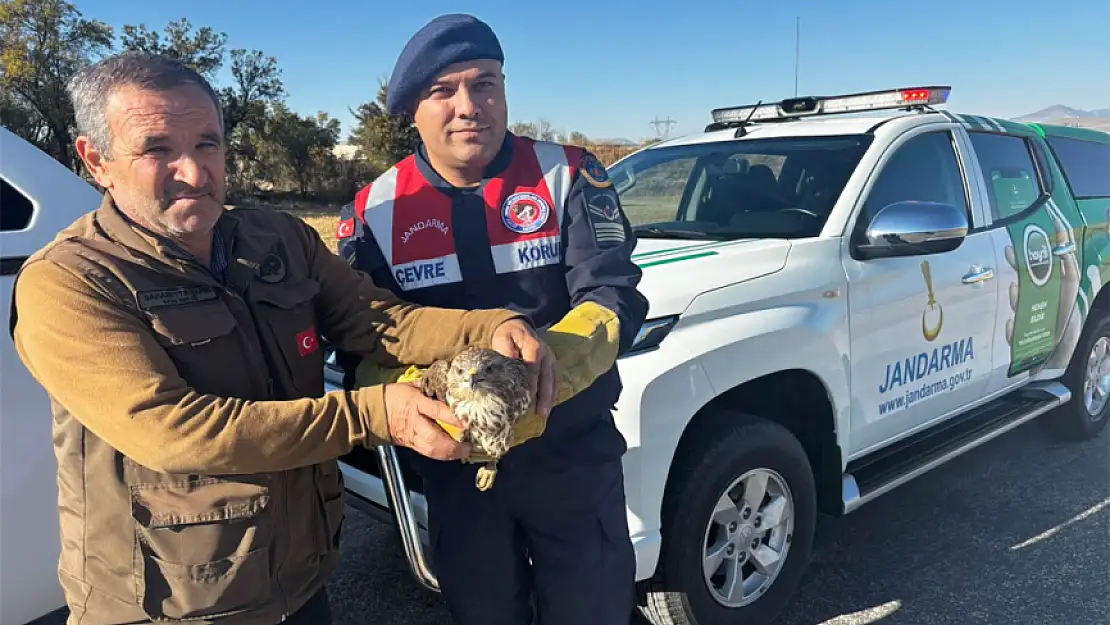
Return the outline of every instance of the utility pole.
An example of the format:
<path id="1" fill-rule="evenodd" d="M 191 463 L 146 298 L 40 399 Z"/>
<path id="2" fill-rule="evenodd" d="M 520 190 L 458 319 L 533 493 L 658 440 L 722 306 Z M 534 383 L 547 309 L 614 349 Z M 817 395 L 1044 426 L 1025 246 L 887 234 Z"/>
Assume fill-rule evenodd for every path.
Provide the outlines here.
<path id="1" fill-rule="evenodd" d="M 800 57 L 800 16 L 796 16 L 796 35 L 795 58 L 794 96 L 794 97 L 798 97 L 798 73 Z"/>
<path id="2" fill-rule="evenodd" d="M 676 121 L 668 117 L 664 120 L 660 120 L 657 115 L 656 118 L 648 124 L 655 128 L 656 133 L 659 138 L 665 138 L 669 133 L 671 126 L 677 123 Z M 664 125 L 665 130 L 660 133 L 659 127 Z"/>

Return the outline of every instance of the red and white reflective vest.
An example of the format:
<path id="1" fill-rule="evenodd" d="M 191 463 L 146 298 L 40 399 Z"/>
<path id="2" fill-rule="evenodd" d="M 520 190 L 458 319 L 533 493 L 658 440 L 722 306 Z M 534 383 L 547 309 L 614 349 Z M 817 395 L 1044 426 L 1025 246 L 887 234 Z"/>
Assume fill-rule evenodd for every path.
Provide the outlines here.
<path id="1" fill-rule="evenodd" d="M 565 274 L 567 211 L 571 188 L 586 152 L 582 148 L 510 136 L 512 150 L 503 167 L 474 191 L 451 188 L 416 154 L 407 157 L 357 193 L 350 215 L 344 214 L 337 235 L 341 242 L 370 242 L 376 250 L 357 250 L 359 264 L 380 284 L 391 287 L 404 298 L 431 305 L 455 307 L 524 307 L 526 313 L 553 322 L 568 310 L 570 297 Z M 605 228 L 623 230 L 623 223 L 595 224 Z M 591 227 L 590 244 L 596 238 Z M 505 295 L 521 299 L 505 301 Z M 370 256 L 377 262 L 364 263 Z"/>
<path id="2" fill-rule="evenodd" d="M 481 185 L 472 189 L 454 188 L 440 177 L 421 153 L 408 156 L 357 193 L 355 200 L 342 208 L 337 233 L 339 253 L 353 266 L 371 275 L 375 283 L 414 303 L 438 307 L 471 309 L 506 308 L 526 314 L 538 328 L 555 323 L 580 302 L 592 300 L 615 312 L 620 320 L 622 349 L 629 347 L 647 312 L 647 302 L 637 289 L 642 270 L 630 260 L 634 237 L 603 166 L 585 149 L 508 135 L 500 152 L 491 164 Z M 615 367 L 563 408 L 576 414 L 559 417 L 565 427 L 613 406 L 621 386 Z M 605 435 L 594 432 L 595 441 L 609 440 Z"/>

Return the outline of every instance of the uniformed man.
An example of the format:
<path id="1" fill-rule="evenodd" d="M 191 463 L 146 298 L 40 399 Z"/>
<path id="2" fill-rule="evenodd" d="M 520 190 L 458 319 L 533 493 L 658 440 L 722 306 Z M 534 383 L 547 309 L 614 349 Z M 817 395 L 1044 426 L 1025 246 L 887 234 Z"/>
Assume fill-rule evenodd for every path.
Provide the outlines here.
<path id="1" fill-rule="evenodd" d="M 527 314 L 537 327 L 549 327 L 582 302 L 597 302 L 619 318 L 620 352 L 627 351 L 646 315 L 647 303 L 637 289 L 642 273 L 630 259 L 634 238 L 604 167 L 585 149 L 518 137 L 508 132 L 502 48 L 488 25 L 468 15 L 448 15 L 433 20 L 414 35 L 399 56 L 388 87 L 388 112 L 412 115 L 421 139 L 420 148 L 359 192 L 353 202 L 343 208 L 337 234 L 341 254 L 380 284 L 412 301 L 443 307 L 475 309 L 504 307 Z M 496 486 L 485 492 L 475 488 L 476 465 L 402 455 L 421 475 L 428 504 L 435 571 L 448 607 L 459 625 L 525 625 L 532 622 L 531 593 L 543 625 L 626 625 L 634 606 L 634 554 L 628 533 L 621 459 L 627 447 L 610 414 L 622 386 L 614 366 L 586 390 L 552 410 L 543 434 L 514 448 L 501 460 Z"/>
<path id="2" fill-rule="evenodd" d="M 80 73 L 70 86 L 78 127 L 77 152 L 106 192 L 99 208 L 84 215 L 25 263 L 16 283 L 12 317 L 18 354 L 53 399 L 62 547 L 59 571 L 73 624 L 102 625 L 167 621 L 226 625 L 329 624 L 325 583 L 338 560 L 338 541 L 344 514 L 343 486 L 335 459 L 357 447 L 391 442 L 442 461 L 468 453 L 430 419 L 457 423 L 446 406 L 423 397 L 417 389 L 401 383 L 324 394 L 322 337 L 364 358 L 390 365 L 448 357 L 467 344 L 490 344 L 503 353 L 520 353 L 540 368 L 548 351 L 518 314 L 505 310 L 468 312 L 423 308 L 401 301 L 337 258 L 303 221 L 271 209 L 224 209 L 225 145 L 218 100 L 203 77 L 171 60 L 146 54 L 130 53 L 110 58 Z"/>

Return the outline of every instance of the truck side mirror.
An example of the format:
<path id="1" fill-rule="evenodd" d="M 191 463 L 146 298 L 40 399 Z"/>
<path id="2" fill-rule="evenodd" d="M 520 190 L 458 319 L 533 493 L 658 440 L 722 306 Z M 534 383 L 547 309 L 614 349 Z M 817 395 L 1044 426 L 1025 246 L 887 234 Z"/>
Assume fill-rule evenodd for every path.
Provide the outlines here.
<path id="1" fill-rule="evenodd" d="M 951 251 L 959 248 L 970 229 L 966 213 L 949 204 L 921 201 L 902 201 L 890 204 L 879 211 L 867 227 L 855 249 L 857 257 L 864 259 L 926 255 Z"/>

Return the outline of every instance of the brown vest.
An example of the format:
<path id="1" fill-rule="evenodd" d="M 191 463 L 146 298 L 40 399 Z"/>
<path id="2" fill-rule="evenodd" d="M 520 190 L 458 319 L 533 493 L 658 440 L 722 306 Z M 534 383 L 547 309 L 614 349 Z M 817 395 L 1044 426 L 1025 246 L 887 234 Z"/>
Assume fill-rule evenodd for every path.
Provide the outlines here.
<path id="1" fill-rule="evenodd" d="M 297 609 L 322 587 L 338 560 L 338 543 L 344 512 L 342 479 L 335 459 L 288 471 L 259 474 L 164 474 L 140 465 L 99 438 L 54 400 L 54 439 L 57 458 L 62 549 L 60 576 L 75 622 L 92 625 L 185 619 L 194 624 L 273 625 Z M 120 309 L 147 318 L 159 347 L 151 358 L 168 357 L 196 392 L 246 400 L 288 399 L 323 395 L 323 349 L 300 348 L 291 338 L 316 324 L 313 300 L 318 284 L 306 279 L 306 249 L 290 223 L 262 210 L 230 210 L 217 225 L 236 252 L 230 255 L 231 286 L 222 287 L 199 265 L 172 258 L 160 242 L 131 228 L 107 197 L 104 206 L 80 219 L 28 263 L 45 258 L 94 281 Z M 77 376 L 90 363 L 75 363 Z M 119 414 L 122 428 L 130 415 Z"/>

